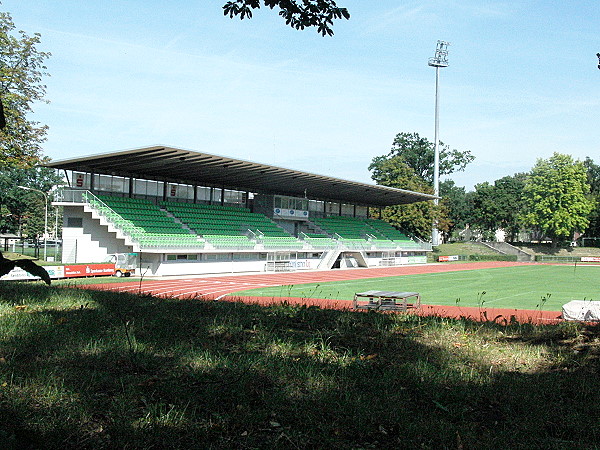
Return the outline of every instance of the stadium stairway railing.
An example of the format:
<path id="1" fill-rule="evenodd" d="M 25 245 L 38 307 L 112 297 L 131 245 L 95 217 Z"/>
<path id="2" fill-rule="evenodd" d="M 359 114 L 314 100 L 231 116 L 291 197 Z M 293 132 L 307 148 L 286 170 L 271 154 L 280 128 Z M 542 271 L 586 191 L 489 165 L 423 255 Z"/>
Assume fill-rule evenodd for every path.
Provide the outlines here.
<path id="1" fill-rule="evenodd" d="M 204 248 L 204 241 L 192 234 L 174 233 L 148 232 L 142 227 L 136 225 L 135 221 L 126 218 L 104 201 L 101 197 L 96 195 L 89 191 L 72 191 L 68 192 L 64 190 L 57 199 L 57 201 L 67 201 L 86 204 L 95 212 L 97 216 L 101 217 L 117 231 L 121 234 L 126 243 L 135 247 L 140 251 L 152 249 L 175 249 L 179 250 L 184 249 L 196 250 Z"/>

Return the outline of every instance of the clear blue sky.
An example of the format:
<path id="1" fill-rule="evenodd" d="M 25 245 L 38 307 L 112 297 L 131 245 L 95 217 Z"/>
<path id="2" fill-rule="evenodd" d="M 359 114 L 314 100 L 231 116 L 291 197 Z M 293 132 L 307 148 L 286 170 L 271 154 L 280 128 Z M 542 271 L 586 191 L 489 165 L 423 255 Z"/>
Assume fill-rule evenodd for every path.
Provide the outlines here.
<path id="1" fill-rule="evenodd" d="M 440 1 L 338 0 L 338 6 L 348 7 L 352 19 L 335 23 L 333 38 L 323 38 L 313 30 L 296 31 L 286 26 L 273 10 L 259 9 L 252 20 L 229 19 L 222 14 L 223 0 L 98 0 L 2 0 L 1 10 L 10 12 L 18 29 L 42 34 L 42 50 L 53 53 L 48 63 L 47 96 L 51 104 L 37 104 L 33 118 L 50 126 L 44 153 L 54 160 L 157 144 L 168 145 L 370 183 L 369 163 L 373 157 L 387 153 L 397 132 L 417 132 L 433 141 L 434 127 L 435 70 L 427 65 L 438 39 L 450 41 L 449 67 L 441 70 L 440 139 L 454 148 L 472 151 L 476 159 L 465 172 L 453 176 L 457 184 L 471 190 L 474 184 L 531 169 L 537 158 L 547 158 L 555 151 L 600 162 L 600 72 L 595 54 L 600 51 L 600 5 L 598 0 L 565 2 L 550 0 L 511 1 L 453 0 Z"/>

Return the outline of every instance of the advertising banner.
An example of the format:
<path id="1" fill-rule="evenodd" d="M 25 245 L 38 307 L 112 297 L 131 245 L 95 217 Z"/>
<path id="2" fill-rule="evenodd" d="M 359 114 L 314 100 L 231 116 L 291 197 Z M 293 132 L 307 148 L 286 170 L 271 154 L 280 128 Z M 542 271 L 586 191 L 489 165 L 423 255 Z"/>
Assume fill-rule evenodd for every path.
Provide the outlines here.
<path id="1" fill-rule="evenodd" d="M 274 208 L 274 215 L 285 218 L 299 220 L 308 220 L 309 216 L 309 211 L 301 210 L 290 209 L 278 208 Z"/>
<path id="2" fill-rule="evenodd" d="M 84 265 L 78 265 L 54 266 L 43 266 L 48 273 L 51 279 L 69 278 L 76 277 L 83 277 L 109 275 L 113 275 L 115 266 L 114 264 L 90 264 Z M 1 277 L 0 280 L 39 280 L 40 278 L 32 275 L 19 267 L 15 267 L 11 272 Z"/>
<path id="3" fill-rule="evenodd" d="M 600 262 L 600 257 L 581 257 L 581 262 Z"/>
<path id="4" fill-rule="evenodd" d="M 459 260 L 459 256 L 457 255 L 453 255 L 451 256 L 439 256 L 438 259 L 439 262 L 444 262 L 457 261 Z"/>
<path id="5" fill-rule="evenodd" d="M 113 275 L 115 266 L 114 264 L 81 264 L 77 265 L 68 265 L 64 266 L 64 278 L 81 277 L 95 276 L 108 275 Z"/>
<path id="6" fill-rule="evenodd" d="M 40 278 L 32 275 L 27 272 L 19 267 L 15 267 L 12 271 L 0 278 L 2 280 L 39 280 Z M 63 266 L 43 266 L 48 273 L 51 279 L 56 279 L 64 277 L 64 273 Z"/>

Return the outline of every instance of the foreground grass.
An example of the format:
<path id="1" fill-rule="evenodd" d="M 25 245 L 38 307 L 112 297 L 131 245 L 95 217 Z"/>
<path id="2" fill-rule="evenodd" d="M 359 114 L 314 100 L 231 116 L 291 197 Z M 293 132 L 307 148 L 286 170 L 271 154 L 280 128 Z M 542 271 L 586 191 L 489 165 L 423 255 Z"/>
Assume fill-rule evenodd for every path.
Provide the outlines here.
<path id="1" fill-rule="evenodd" d="M 561 311 L 562 305 L 572 300 L 597 300 L 600 289 L 600 267 L 596 266 L 527 265 L 514 267 L 472 270 L 341 281 L 260 288 L 238 292 L 239 296 L 290 297 L 352 300 L 355 293 L 372 290 L 420 292 L 423 304 L 474 307 L 511 308 L 536 310 Z"/>
<path id="2" fill-rule="evenodd" d="M 599 329 L 574 324 L 540 327 L 516 325 L 504 328 L 496 325 L 401 315 L 325 310 L 284 305 L 268 307 L 231 303 L 174 300 L 5 282 L 0 285 L 0 440 L 5 448 L 410 448 L 515 448 L 587 448 L 600 445 L 600 395 L 597 388 L 599 345 Z"/>

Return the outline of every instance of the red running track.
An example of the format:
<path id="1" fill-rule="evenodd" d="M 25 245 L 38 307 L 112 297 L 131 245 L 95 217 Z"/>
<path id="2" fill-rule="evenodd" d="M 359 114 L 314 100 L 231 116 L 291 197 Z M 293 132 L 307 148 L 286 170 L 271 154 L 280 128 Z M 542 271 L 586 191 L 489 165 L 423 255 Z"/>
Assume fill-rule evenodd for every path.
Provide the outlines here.
<path id="1" fill-rule="evenodd" d="M 282 273 L 264 273 L 248 275 L 232 275 L 200 278 L 186 277 L 170 279 L 135 281 L 88 285 L 83 288 L 154 295 L 160 297 L 172 297 L 184 299 L 197 298 L 204 300 L 224 300 L 267 305 L 285 301 L 294 304 L 314 305 L 326 308 L 347 309 L 351 307 L 351 301 L 343 300 L 318 299 L 248 297 L 231 296 L 233 293 L 249 289 L 273 286 L 280 286 L 384 277 L 505 267 L 509 267 L 531 263 L 499 262 L 477 262 L 475 263 L 420 265 L 379 268 L 332 270 L 330 271 Z M 500 323 L 509 323 L 512 319 L 520 322 L 549 323 L 557 322 L 560 318 L 560 312 L 489 308 L 478 308 L 432 305 L 423 305 L 419 313 L 425 315 L 437 315 L 456 318 L 465 317 L 475 320 L 494 320 Z"/>

